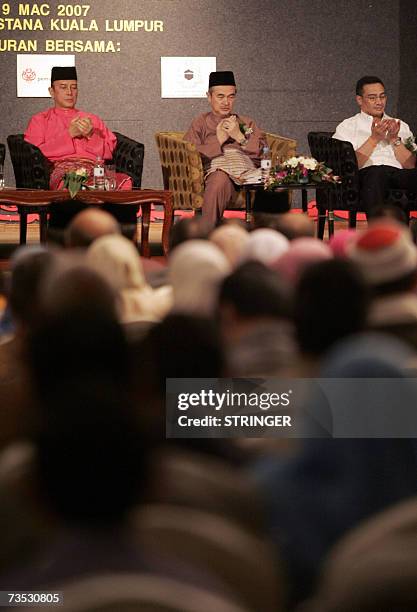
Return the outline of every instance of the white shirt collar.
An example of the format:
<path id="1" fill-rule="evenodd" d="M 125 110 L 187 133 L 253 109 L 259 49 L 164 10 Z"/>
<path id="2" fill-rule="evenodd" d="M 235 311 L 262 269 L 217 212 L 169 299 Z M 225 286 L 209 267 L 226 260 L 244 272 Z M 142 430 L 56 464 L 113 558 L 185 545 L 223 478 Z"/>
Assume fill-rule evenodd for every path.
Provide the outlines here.
<path id="1" fill-rule="evenodd" d="M 367 113 L 360 111 L 360 114 L 361 118 L 371 124 L 373 120 L 373 117 Z M 390 119 L 390 117 L 384 112 L 382 119 Z"/>

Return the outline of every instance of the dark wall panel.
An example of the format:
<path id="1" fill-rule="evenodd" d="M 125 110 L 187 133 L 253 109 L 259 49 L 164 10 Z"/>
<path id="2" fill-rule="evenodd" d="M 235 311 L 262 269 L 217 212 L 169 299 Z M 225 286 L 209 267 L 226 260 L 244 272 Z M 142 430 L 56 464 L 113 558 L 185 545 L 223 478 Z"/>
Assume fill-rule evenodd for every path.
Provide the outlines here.
<path id="1" fill-rule="evenodd" d="M 95 18 L 101 27 L 106 19 L 155 19 L 164 21 L 164 32 L 111 33 L 107 32 L 0 32 L 0 38 L 37 38 L 40 52 L 45 38 L 80 39 L 111 39 L 120 42 L 120 52 L 114 54 L 80 53 L 76 58 L 80 81 L 79 107 L 98 114 L 108 122 L 109 126 L 143 142 L 146 148 L 145 159 L 144 187 L 161 186 L 160 168 L 153 136 L 156 130 L 186 129 L 192 118 L 207 108 L 206 100 L 169 100 L 160 98 L 160 56 L 216 56 L 218 69 L 234 69 L 238 83 L 239 95 L 237 110 L 253 116 L 264 129 L 297 138 L 300 152 L 307 152 L 307 132 L 311 129 L 333 129 L 339 121 L 355 112 L 354 82 L 365 73 L 377 73 L 385 80 L 390 94 L 389 112 L 397 112 L 399 84 L 399 1 L 381 0 L 377 3 L 361 0 L 329 3 L 319 0 L 265 0 L 261 3 L 254 0 L 177 0 L 145 1 L 127 0 L 117 3 L 112 0 L 90 0 L 90 18 Z M 47 99 L 16 99 L 16 61 L 14 53 L 0 53 L 0 78 L 1 94 L 0 141 L 5 141 L 7 134 L 22 131 L 31 115 L 49 105 Z M 49 4 L 53 11 L 61 2 L 51 0 Z M 12 174 L 8 166 L 8 181 Z"/>
<path id="2" fill-rule="evenodd" d="M 417 35 L 417 3 L 413 0 L 401 0 L 400 5 L 400 73 L 399 96 L 399 116 L 409 124 L 415 135 L 417 131 L 417 57 L 416 45 Z"/>

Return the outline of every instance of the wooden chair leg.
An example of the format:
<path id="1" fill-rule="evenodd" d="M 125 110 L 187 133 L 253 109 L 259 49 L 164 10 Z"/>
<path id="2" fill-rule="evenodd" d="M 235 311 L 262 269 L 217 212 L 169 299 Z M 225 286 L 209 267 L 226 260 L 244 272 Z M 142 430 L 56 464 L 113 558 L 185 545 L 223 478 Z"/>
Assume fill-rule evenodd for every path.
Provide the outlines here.
<path id="1" fill-rule="evenodd" d="M 245 189 L 245 220 L 248 225 L 252 222 L 252 215 L 251 196 L 251 192 L 249 189 Z"/>
<path id="2" fill-rule="evenodd" d="M 350 210 L 349 213 L 349 228 L 352 229 L 356 229 L 357 219 L 357 211 L 355 210 Z"/>
<path id="3" fill-rule="evenodd" d="M 47 242 L 48 219 L 48 214 L 47 210 L 43 210 L 39 212 L 39 227 L 40 243 L 43 244 Z"/>
<path id="4" fill-rule="evenodd" d="M 164 255 L 167 256 L 169 251 L 169 244 L 172 225 L 173 225 L 174 215 L 172 196 L 168 196 L 164 202 L 164 217 L 162 233 L 162 244 Z"/>
<path id="5" fill-rule="evenodd" d="M 318 210 L 317 227 L 317 237 L 322 240 L 323 240 L 324 236 L 325 225 L 327 218 L 327 212 L 325 208 L 319 208 Z"/>
<path id="6" fill-rule="evenodd" d="M 308 211 L 308 202 L 307 195 L 308 197 L 307 190 L 308 189 L 303 189 L 301 190 L 302 194 L 302 209 L 303 213 L 307 213 Z"/>
<path id="7" fill-rule="evenodd" d="M 151 203 L 149 202 L 143 203 L 141 205 L 141 213 L 142 211 L 141 220 L 141 256 L 148 258 L 150 257 L 149 232 L 151 211 Z"/>
<path id="8" fill-rule="evenodd" d="M 334 234 L 334 211 L 332 210 L 328 210 L 328 230 L 329 240 Z"/>
<path id="9" fill-rule="evenodd" d="M 20 220 L 20 228 L 19 235 L 20 233 L 19 240 L 20 244 L 26 244 L 27 240 L 27 214 L 26 210 L 22 209 L 23 208 L 18 207 L 18 211 Z"/>

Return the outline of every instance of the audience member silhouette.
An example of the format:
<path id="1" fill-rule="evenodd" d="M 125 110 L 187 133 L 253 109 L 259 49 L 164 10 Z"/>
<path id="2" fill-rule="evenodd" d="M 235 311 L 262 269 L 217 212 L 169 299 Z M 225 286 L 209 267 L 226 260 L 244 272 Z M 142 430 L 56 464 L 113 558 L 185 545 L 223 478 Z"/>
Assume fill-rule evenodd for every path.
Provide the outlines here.
<path id="1" fill-rule="evenodd" d="M 65 245 L 69 248 L 87 248 L 98 238 L 105 235 L 114 234 L 120 234 L 121 230 L 120 226 L 116 219 L 109 213 L 103 210 L 90 207 L 80 212 L 72 219 L 65 232 Z"/>

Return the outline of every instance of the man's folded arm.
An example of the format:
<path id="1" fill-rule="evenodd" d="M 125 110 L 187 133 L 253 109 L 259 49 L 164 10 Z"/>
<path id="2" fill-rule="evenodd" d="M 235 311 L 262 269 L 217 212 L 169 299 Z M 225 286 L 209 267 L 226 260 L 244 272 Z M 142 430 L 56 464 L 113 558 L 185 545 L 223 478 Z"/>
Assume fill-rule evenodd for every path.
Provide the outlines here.
<path id="1" fill-rule="evenodd" d="M 369 159 L 378 143 L 371 135 L 359 148 L 355 150 L 357 160 L 359 169 L 361 169 L 364 165 Z"/>
<path id="2" fill-rule="evenodd" d="M 416 156 L 405 147 L 403 143 L 401 145 L 394 147 L 394 153 L 397 160 L 401 164 L 404 169 L 412 169 L 416 167 Z"/>
<path id="3" fill-rule="evenodd" d="M 109 130 L 105 124 L 100 120 L 97 121 L 97 118 L 93 118 L 93 133 L 86 139 L 85 150 L 97 157 L 101 157 L 104 159 L 111 159 L 117 143 L 117 139 L 114 133 Z"/>
<path id="4" fill-rule="evenodd" d="M 355 152 L 359 169 L 361 169 L 368 160 L 372 154 L 378 142 L 375 138 L 371 135 L 363 144 L 355 150 Z M 338 140 L 350 142 L 354 148 L 355 144 L 352 140 L 352 128 L 346 125 L 346 121 L 344 121 L 336 127 L 336 131 L 333 135 L 333 138 Z"/>
<path id="5" fill-rule="evenodd" d="M 203 138 L 204 140 L 202 127 L 196 119 L 184 136 L 184 140 L 191 143 L 195 145 L 199 153 L 208 159 L 212 159 L 219 156 L 223 155 L 223 151 L 221 145 L 216 139 L 209 143 L 203 143 Z"/>

